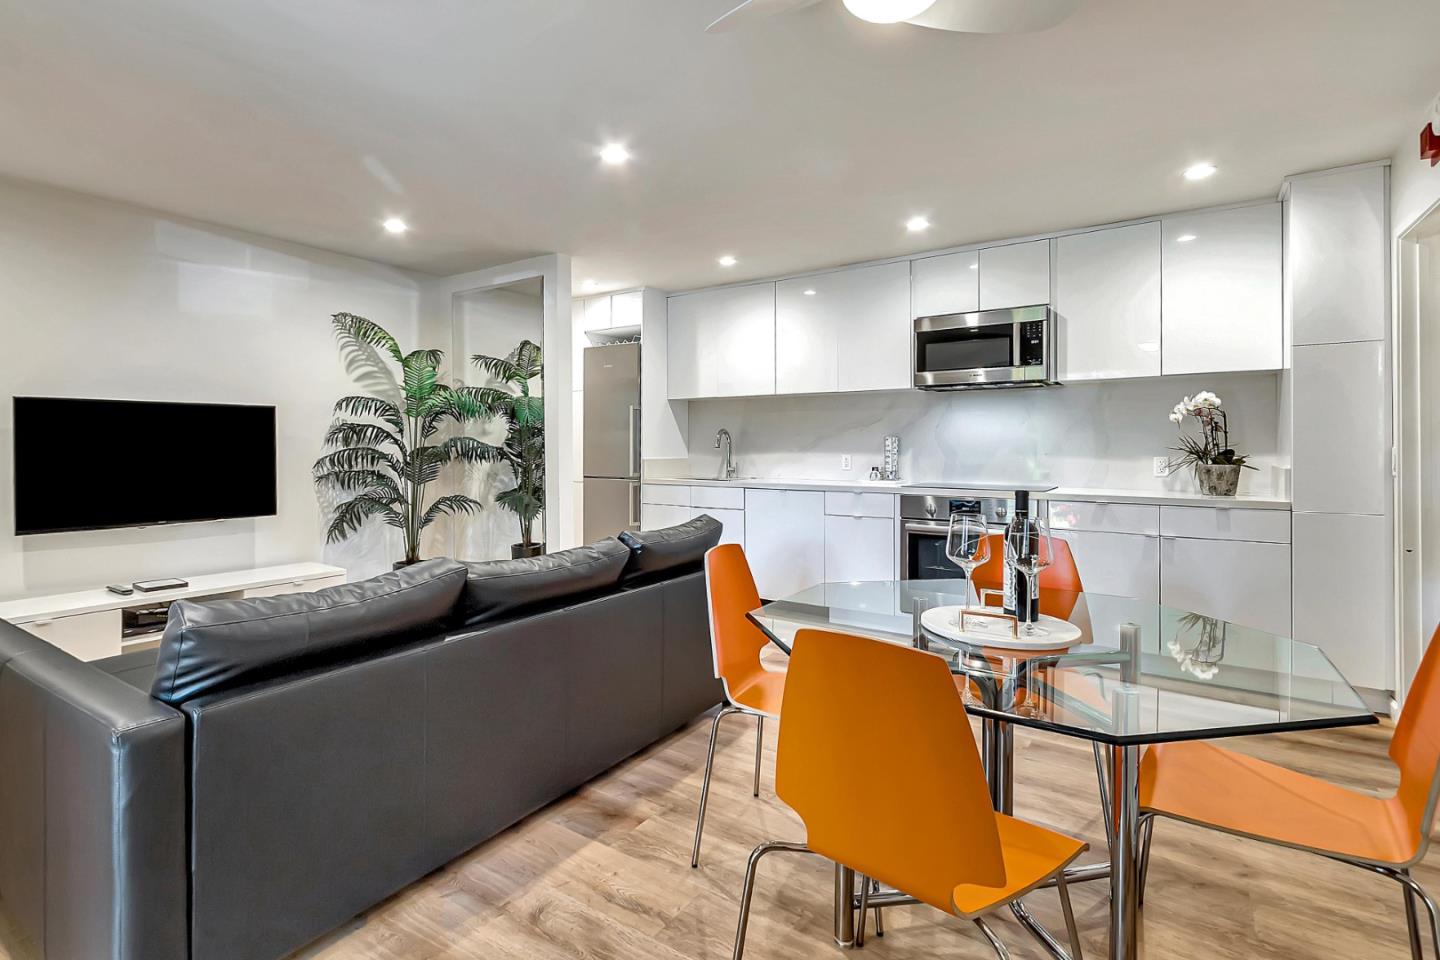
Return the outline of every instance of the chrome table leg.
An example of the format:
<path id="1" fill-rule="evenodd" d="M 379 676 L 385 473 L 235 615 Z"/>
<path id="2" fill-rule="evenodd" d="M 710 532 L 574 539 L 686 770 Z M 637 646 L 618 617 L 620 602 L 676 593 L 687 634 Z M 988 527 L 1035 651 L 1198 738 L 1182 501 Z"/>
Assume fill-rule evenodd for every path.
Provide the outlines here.
<path id="1" fill-rule="evenodd" d="M 870 878 L 860 874 L 857 879 L 859 887 L 858 908 L 856 912 L 857 920 L 854 936 L 854 946 L 858 948 L 863 947 L 865 942 L 867 922 L 867 912 L 869 908 L 869 896 L 871 888 Z"/>
<path id="2" fill-rule="evenodd" d="M 1111 909 L 1110 960 L 1135 960 L 1138 954 L 1139 808 L 1139 769 L 1140 747 L 1125 746 L 1114 749 L 1115 765 L 1114 792 L 1112 797 L 1114 840 L 1111 846 Z"/>
<path id="3" fill-rule="evenodd" d="M 846 948 L 854 946 L 855 934 L 854 898 L 855 894 L 855 872 L 850 868 L 837 863 L 835 867 L 834 918 L 834 938 L 837 945 Z"/>

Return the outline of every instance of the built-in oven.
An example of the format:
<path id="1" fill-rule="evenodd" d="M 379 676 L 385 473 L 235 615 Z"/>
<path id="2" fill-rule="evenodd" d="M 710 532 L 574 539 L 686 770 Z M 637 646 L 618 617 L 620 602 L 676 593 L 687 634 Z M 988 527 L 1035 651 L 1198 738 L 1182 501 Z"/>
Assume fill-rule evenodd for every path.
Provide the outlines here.
<path id="1" fill-rule="evenodd" d="M 1014 503 L 1013 497 L 956 494 L 951 496 L 902 495 L 900 499 L 901 525 L 899 552 L 902 580 L 964 579 L 964 571 L 947 558 L 945 549 L 950 517 L 953 513 L 970 513 L 982 516 L 994 533 L 1002 533 L 1013 513 Z M 1031 509 L 1043 516 L 1048 507 L 1047 502 L 1031 499 Z"/>
<path id="2" fill-rule="evenodd" d="M 916 318 L 913 339 L 914 385 L 919 389 L 938 390 L 1057 385 L 1053 311 L 1046 305 Z"/>

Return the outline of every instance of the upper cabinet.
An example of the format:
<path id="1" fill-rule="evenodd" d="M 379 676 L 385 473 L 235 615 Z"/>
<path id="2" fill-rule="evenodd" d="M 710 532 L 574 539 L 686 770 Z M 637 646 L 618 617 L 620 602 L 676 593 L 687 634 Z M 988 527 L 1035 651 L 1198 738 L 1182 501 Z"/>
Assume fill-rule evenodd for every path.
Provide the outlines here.
<path id="1" fill-rule="evenodd" d="M 671 399 L 764 395 L 775 393 L 775 283 L 762 283 L 670 297 L 668 301 L 668 394 Z"/>
<path id="2" fill-rule="evenodd" d="M 776 369 L 775 392 L 782 394 L 904 389 L 911 385 L 910 353 L 911 327 L 910 262 L 902 261 L 783 281 L 776 284 Z"/>
<path id="3" fill-rule="evenodd" d="M 912 317 L 921 317 L 973 312 L 979 309 L 979 251 L 968 251 L 911 261 L 912 290 Z"/>
<path id="4" fill-rule="evenodd" d="M 582 321 L 584 332 L 590 332 L 609 329 L 611 325 L 611 297 L 607 295 L 588 298 L 582 301 L 583 307 Z"/>
<path id="5" fill-rule="evenodd" d="M 1376 166 L 1296 179 L 1289 182 L 1289 255 L 1294 345 L 1333 343 L 1385 339 L 1387 324 L 1387 284 L 1386 253 L 1389 247 L 1386 205 L 1386 169 Z"/>
<path id="6" fill-rule="evenodd" d="M 1280 369 L 1283 361 L 1282 268 L 1282 227 L 1280 203 L 1267 204 L 1168 217 L 1163 219 L 1163 374 Z"/>
<path id="7" fill-rule="evenodd" d="M 1065 236 L 1056 241 L 1055 306 L 1057 320 L 1058 371 L 1061 382 L 1098 379 L 1157 376 L 1161 373 L 1161 224 L 1152 222 Z"/>
<path id="8" fill-rule="evenodd" d="M 980 249 L 979 254 L 979 309 L 984 310 L 1047 304 L 1051 303 L 1050 260 L 1051 240 L 1039 240 Z"/>
<path id="9" fill-rule="evenodd" d="M 611 297 L 611 328 L 638 329 L 642 324 L 644 309 L 644 290 L 637 290 L 616 294 Z"/>

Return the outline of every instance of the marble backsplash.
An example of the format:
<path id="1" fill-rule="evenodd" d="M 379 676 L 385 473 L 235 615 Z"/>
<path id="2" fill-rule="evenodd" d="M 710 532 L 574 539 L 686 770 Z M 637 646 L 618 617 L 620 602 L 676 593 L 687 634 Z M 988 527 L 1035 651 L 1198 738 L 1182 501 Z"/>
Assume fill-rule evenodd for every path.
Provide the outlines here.
<path id="1" fill-rule="evenodd" d="M 1288 456 L 1281 441 L 1280 374 L 1272 372 L 1076 383 L 1054 388 L 936 393 L 915 391 L 691 401 L 689 415 L 689 476 L 714 477 L 721 457 L 713 445 L 716 431 L 723 426 L 733 434 L 739 475 L 748 478 L 864 480 L 882 458 L 883 436 L 894 433 L 902 437 L 901 479 L 908 482 L 983 483 L 1043 482 L 1069 487 L 1178 492 L 1196 490 L 1192 470 L 1180 471 L 1167 478 L 1153 477 L 1153 457 L 1168 455 L 1178 433 L 1166 417 L 1181 397 L 1209 389 L 1219 395 L 1230 414 L 1232 445 L 1260 469 L 1242 471 L 1241 494 L 1288 497 Z M 841 469 L 844 455 L 852 456 L 851 470 Z"/>

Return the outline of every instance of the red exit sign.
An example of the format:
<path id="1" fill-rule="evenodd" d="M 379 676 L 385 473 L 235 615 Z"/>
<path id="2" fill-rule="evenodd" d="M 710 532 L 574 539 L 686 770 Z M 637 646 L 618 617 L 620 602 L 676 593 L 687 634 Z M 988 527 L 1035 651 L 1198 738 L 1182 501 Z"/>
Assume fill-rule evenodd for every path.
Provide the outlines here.
<path id="1" fill-rule="evenodd" d="M 1440 163 L 1440 97 L 1432 104 L 1431 117 L 1421 132 L 1420 139 L 1420 155 L 1423 160 L 1429 160 L 1432 167 Z"/>

